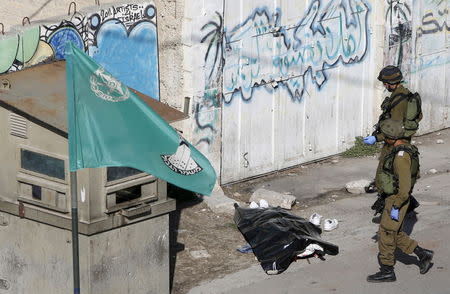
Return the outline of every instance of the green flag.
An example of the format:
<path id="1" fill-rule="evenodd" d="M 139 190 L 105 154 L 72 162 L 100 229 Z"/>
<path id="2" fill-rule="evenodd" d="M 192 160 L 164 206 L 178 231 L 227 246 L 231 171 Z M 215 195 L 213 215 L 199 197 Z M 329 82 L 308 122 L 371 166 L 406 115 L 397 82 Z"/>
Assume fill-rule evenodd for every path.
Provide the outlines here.
<path id="1" fill-rule="evenodd" d="M 68 111 L 69 153 L 70 171 L 85 168 L 94 168 L 108 166 L 118 166 L 131 167 L 146 172 L 175 185 L 205 195 L 209 195 L 214 186 L 216 179 L 216 174 L 208 159 L 183 138 L 154 111 L 136 95 L 83 52 L 71 44 L 66 48 L 66 68 Z"/>

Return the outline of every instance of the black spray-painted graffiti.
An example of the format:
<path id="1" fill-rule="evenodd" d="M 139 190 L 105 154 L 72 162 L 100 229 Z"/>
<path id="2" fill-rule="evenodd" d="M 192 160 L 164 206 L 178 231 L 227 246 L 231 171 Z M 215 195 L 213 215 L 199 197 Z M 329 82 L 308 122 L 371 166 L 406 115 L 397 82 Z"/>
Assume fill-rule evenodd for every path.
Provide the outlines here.
<path id="1" fill-rule="evenodd" d="M 387 0 L 388 6 L 386 13 L 386 20 L 389 24 L 388 33 L 388 38 L 389 43 L 388 54 L 392 56 L 395 55 L 396 59 L 394 63 L 401 68 L 404 59 L 409 57 L 411 52 L 409 44 L 407 44 L 411 39 L 412 35 L 411 18 L 411 9 L 408 4 L 401 0 Z"/>
<path id="2" fill-rule="evenodd" d="M 196 132 L 200 137 L 196 143 L 196 147 L 203 143 L 209 146 L 213 143 L 215 134 L 218 132 L 216 126 L 220 117 L 220 112 L 219 108 L 222 95 L 222 75 L 225 62 L 223 54 L 223 43 L 224 39 L 223 34 L 223 18 L 220 13 L 216 12 L 215 20 L 210 21 L 200 29 L 205 34 L 200 42 L 208 45 L 204 60 L 206 66 L 205 85 L 203 96 L 195 101 L 194 106 L 194 114 L 196 125 Z"/>
<path id="3" fill-rule="evenodd" d="M 156 18 L 156 7 L 152 4 L 141 3 L 139 4 L 126 4 L 113 6 L 90 15 L 88 23 L 89 28 L 93 33 L 92 45 L 89 49 L 89 54 L 99 63 L 104 65 L 109 72 L 117 77 L 128 86 L 154 98 L 159 100 L 158 48 Z"/>
<path id="4" fill-rule="evenodd" d="M 244 21 L 229 31 L 225 31 L 226 45 L 224 76 L 225 103 L 231 103 L 234 96 L 239 95 L 246 101 L 251 99 L 256 88 L 263 85 L 268 92 L 277 89 L 285 89 L 293 101 L 301 101 L 309 82 L 319 89 L 325 84 L 328 78 L 327 71 L 342 63 L 347 65 L 361 62 L 367 53 L 369 38 L 368 20 L 369 6 L 365 0 L 340 0 L 324 1 L 316 0 L 311 3 L 304 17 L 292 28 L 281 26 L 281 11 L 278 9 L 272 12 L 266 7 L 258 8 Z"/>
<path id="5" fill-rule="evenodd" d="M 448 8 L 441 10 L 437 10 L 437 18 L 432 11 L 425 14 L 422 18 L 422 24 L 417 30 L 417 36 L 418 38 L 424 35 L 431 34 L 439 33 L 445 31 L 449 32 L 450 28 L 446 21 L 449 13 Z"/>
<path id="6" fill-rule="evenodd" d="M 448 16 L 449 12 L 446 0 L 424 0 L 422 10 L 424 13 L 421 17 L 421 24 L 416 29 L 415 50 L 416 48 L 415 56 L 418 57 L 413 70 L 414 72 L 418 72 L 436 67 L 447 66 L 450 62 L 450 56 L 447 54 L 426 54 L 429 53 L 440 52 L 446 48 L 445 36 L 450 30 L 448 24 Z M 420 51 L 423 54 L 419 54 Z"/>
<path id="7" fill-rule="evenodd" d="M 196 131 L 202 138 L 196 143 L 212 144 L 217 130 L 216 125 L 220 117 L 220 96 L 225 103 L 231 103 L 234 97 L 239 96 L 245 101 L 251 101 L 255 88 L 262 88 L 268 91 L 284 90 L 293 101 L 301 101 L 309 82 L 319 89 L 325 84 L 329 76 L 327 72 L 340 64 L 349 65 L 361 62 L 366 55 L 369 48 L 369 39 L 368 16 L 370 9 L 366 0 L 314 0 L 309 6 L 304 16 L 293 26 L 281 26 L 281 9 L 272 10 L 266 7 L 255 8 L 251 14 L 241 23 L 230 29 L 224 28 L 223 19 L 220 13 L 216 13 L 215 19 L 208 22 L 200 29 L 204 33 L 201 43 L 207 44 L 205 59 L 205 89 L 202 97 L 195 104 Z"/>
<path id="8" fill-rule="evenodd" d="M 208 75 L 208 83 L 211 83 L 211 78 L 221 76 L 216 73 L 221 72 L 225 63 L 225 60 L 223 56 L 223 19 L 220 13 L 216 12 L 217 21 L 211 21 L 204 25 L 201 29 L 202 32 L 205 31 L 207 32 L 201 40 L 201 43 L 205 43 L 208 42 L 208 48 L 205 57 L 205 64 L 211 64 L 210 69 Z"/>
<path id="9" fill-rule="evenodd" d="M 127 25 L 130 25 L 140 20 L 146 19 L 150 19 L 154 17 L 156 13 L 156 9 L 153 5 L 145 6 L 138 4 L 126 4 L 119 6 L 113 6 L 107 9 L 102 9 L 98 15 L 103 23 L 107 19 L 112 19 L 110 18 L 116 19 L 121 22 Z"/>

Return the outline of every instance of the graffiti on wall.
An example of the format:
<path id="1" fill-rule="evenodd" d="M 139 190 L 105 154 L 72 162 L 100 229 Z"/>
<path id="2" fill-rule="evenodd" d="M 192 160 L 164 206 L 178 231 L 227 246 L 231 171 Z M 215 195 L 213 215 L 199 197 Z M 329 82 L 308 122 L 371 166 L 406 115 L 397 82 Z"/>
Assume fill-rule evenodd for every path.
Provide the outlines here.
<path id="1" fill-rule="evenodd" d="M 28 28 L 19 34 L 0 41 L 0 73 L 15 71 L 47 61 L 64 59 L 64 52 L 66 45 L 70 42 L 87 53 L 125 84 L 141 92 L 159 100 L 158 52 L 156 18 L 156 10 L 153 4 L 123 4 L 101 10 L 97 13 L 86 15 L 77 12 L 68 19 L 52 25 L 44 25 Z"/>
<path id="2" fill-rule="evenodd" d="M 222 96 L 222 75 L 225 62 L 223 54 L 223 34 L 224 28 L 222 15 L 216 11 L 215 18 L 202 26 L 201 31 L 204 34 L 200 42 L 207 45 L 207 47 L 204 59 L 205 65 L 205 86 L 203 96 L 194 100 L 194 114 L 196 125 L 195 131 L 198 138 L 195 146 L 199 147 L 203 144 L 208 147 L 213 143 L 215 135 L 219 132 L 217 126 L 220 119 L 220 99 Z"/>
<path id="3" fill-rule="evenodd" d="M 44 25 L 25 28 L 22 32 L 0 41 L 0 48 L 2 48 L 0 55 L 0 73 L 20 70 L 46 61 L 63 59 L 65 46 L 68 42 L 72 42 L 76 46 L 82 50 L 86 49 L 85 43 L 87 40 L 87 32 L 84 28 L 84 23 L 85 17 L 78 13 L 74 13 L 69 20 L 64 20 L 55 25 Z M 15 52 L 15 54 L 10 53 Z"/>
<path id="4" fill-rule="evenodd" d="M 447 21 L 449 13 L 448 7 L 443 7 L 437 6 L 435 11 L 429 10 L 422 16 L 421 21 L 421 25 L 417 29 L 417 39 L 424 35 L 433 34 L 444 32 L 450 32 L 449 24 L 447 24 Z M 442 3 L 444 2 L 439 2 Z"/>
<path id="5" fill-rule="evenodd" d="M 196 132 L 204 135 L 198 142 L 211 144 L 217 131 L 216 125 L 219 120 L 220 97 L 227 104 L 231 103 L 236 96 L 248 102 L 253 98 L 256 88 L 263 88 L 268 91 L 285 91 L 292 101 L 300 101 L 311 85 L 320 90 L 326 83 L 330 76 L 329 71 L 340 65 L 349 65 L 361 62 L 365 57 L 369 48 L 369 30 L 368 17 L 370 9 L 367 0 L 334 0 L 328 1 L 316 0 L 311 2 L 304 15 L 295 25 L 288 27 L 281 26 L 281 9 L 272 9 L 265 7 L 258 7 L 242 22 L 231 28 L 224 28 L 223 18 L 219 12 L 200 29 L 203 35 L 201 42 L 207 46 L 204 59 L 205 77 L 205 86 L 204 95 L 195 104 Z"/>
<path id="6" fill-rule="evenodd" d="M 447 2 L 443 0 L 426 0 L 423 4 L 422 12 L 419 16 L 419 24 L 416 28 L 415 50 L 415 54 L 417 61 L 413 70 L 415 72 L 424 70 L 429 68 L 442 66 L 450 63 L 450 56 L 447 54 L 438 54 L 439 51 L 446 50 L 446 35 L 450 30 L 449 26 L 447 22 L 449 13 Z"/>
<path id="7" fill-rule="evenodd" d="M 125 5 L 113 6 L 108 9 L 93 14 L 88 17 L 88 25 L 89 29 L 92 33 L 93 39 L 90 40 L 92 44 L 89 48 L 89 54 L 101 65 L 127 85 L 154 98 L 159 100 L 158 55 L 156 17 L 156 10 L 154 6 L 150 4 L 123 4 Z"/>
<path id="8" fill-rule="evenodd" d="M 240 24 L 225 33 L 226 46 L 224 73 L 224 92 L 233 94 L 226 96 L 225 103 L 231 103 L 234 96 L 239 95 L 246 101 L 252 98 L 254 90 L 259 86 L 263 86 L 269 91 L 276 89 L 284 89 L 293 101 L 300 101 L 307 90 L 309 84 L 314 85 L 320 90 L 327 81 L 329 76 L 328 71 L 340 64 L 347 65 L 362 62 L 368 50 L 369 34 L 368 22 L 369 4 L 364 0 L 340 0 L 324 1 L 316 0 L 311 2 L 304 17 L 292 28 L 281 27 L 281 10 L 272 11 L 265 7 L 255 9 L 253 13 Z"/>
<path id="9" fill-rule="evenodd" d="M 404 0 L 387 0 L 387 8 L 385 17 L 387 26 L 388 24 L 387 31 L 388 45 L 387 52 L 389 61 L 390 60 L 389 64 L 398 65 L 407 76 L 408 66 L 403 64 L 404 60 L 408 60 L 411 56 L 411 42 L 412 32 L 411 17 L 412 17 L 410 5 Z"/>

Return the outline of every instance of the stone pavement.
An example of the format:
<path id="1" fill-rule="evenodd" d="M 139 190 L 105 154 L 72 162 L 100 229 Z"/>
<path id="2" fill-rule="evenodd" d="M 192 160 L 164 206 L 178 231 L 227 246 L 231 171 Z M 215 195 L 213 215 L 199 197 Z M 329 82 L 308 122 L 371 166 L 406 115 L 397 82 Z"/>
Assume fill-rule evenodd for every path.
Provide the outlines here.
<path id="1" fill-rule="evenodd" d="M 363 194 L 343 199 L 320 206 L 309 207 L 298 212 L 307 219 L 314 211 L 328 218 L 337 218 L 340 226 L 335 230 L 321 234 L 323 239 L 334 243 L 340 247 L 340 253 L 336 256 L 327 256 L 325 261 L 311 258 L 311 264 L 303 260 L 292 264 L 286 272 L 275 276 L 267 276 L 256 261 L 252 267 L 203 284 L 190 290 L 189 294 L 200 293 L 366 293 L 370 294 L 391 293 L 449 293 L 450 261 L 450 191 L 450 128 L 438 132 L 415 138 L 421 154 L 421 178 L 416 185 L 414 194 L 421 204 L 417 211 L 417 215 L 410 215 L 407 222 L 407 230 L 412 231 L 411 235 L 424 247 L 435 251 L 435 264 L 427 275 L 419 275 L 416 256 L 398 255 L 398 261 L 396 266 L 397 282 L 384 284 L 370 284 L 366 282 L 366 276 L 379 270 L 376 257 L 377 245 L 374 239 L 378 226 L 371 222 L 373 212 L 369 209 L 375 198 L 373 194 Z M 301 174 L 275 178 L 269 181 L 264 181 L 264 188 L 281 193 L 291 192 L 299 200 L 312 197 L 342 188 L 347 182 L 362 179 L 370 179 L 373 175 L 377 162 L 375 158 L 363 158 L 345 159 L 316 165 Z M 444 142 L 438 144 L 437 139 Z"/>

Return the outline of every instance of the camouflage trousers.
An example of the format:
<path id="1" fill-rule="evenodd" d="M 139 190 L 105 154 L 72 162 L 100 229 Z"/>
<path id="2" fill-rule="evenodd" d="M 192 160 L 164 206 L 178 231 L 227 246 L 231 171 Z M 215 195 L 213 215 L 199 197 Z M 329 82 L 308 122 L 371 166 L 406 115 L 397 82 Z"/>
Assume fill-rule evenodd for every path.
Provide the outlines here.
<path id="1" fill-rule="evenodd" d="M 379 227 L 378 236 L 379 257 L 379 261 L 382 265 L 393 266 L 395 263 L 395 249 L 398 248 L 406 254 L 412 254 L 418 243 L 407 235 L 402 229 L 409 204 L 409 202 L 401 208 L 399 214 L 399 221 L 392 220 L 390 216 L 390 212 L 394 202 L 395 195 L 385 198 L 385 206 L 382 213 Z"/>

